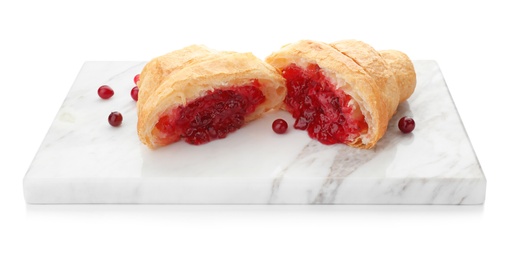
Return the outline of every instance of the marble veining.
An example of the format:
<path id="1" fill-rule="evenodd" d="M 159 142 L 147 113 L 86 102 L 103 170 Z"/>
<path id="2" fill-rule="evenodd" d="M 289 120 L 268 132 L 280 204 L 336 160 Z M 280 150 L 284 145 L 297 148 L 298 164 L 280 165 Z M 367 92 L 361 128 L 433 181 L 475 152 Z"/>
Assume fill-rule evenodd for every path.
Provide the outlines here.
<path id="1" fill-rule="evenodd" d="M 195 146 L 182 142 L 153 151 L 146 148 L 139 142 L 136 132 L 136 105 L 129 95 L 134 75 L 140 72 L 146 62 L 85 62 L 24 178 L 24 192 L 27 203 L 138 203 L 263 204 L 483 204 L 485 199 L 486 181 L 438 66 L 435 61 L 414 61 L 418 84 L 415 92 L 409 100 L 401 104 L 389 124 L 387 132 L 373 150 L 354 149 L 344 145 L 323 145 L 309 138 L 306 133 L 292 128 L 284 135 L 274 134 L 271 129 L 271 122 L 278 117 L 293 123 L 291 116 L 284 111 L 272 112 L 223 139 L 200 146 Z M 397 127 L 397 120 L 404 115 L 416 119 L 416 129 L 410 134 L 401 134 Z M 96 93 L 98 86 L 108 83 L 116 92 L 110 100 L 101 100 Z M 107 115 L 116 110 L 124 115 L 122 127 L 114 128 L 107 123 Z"/>

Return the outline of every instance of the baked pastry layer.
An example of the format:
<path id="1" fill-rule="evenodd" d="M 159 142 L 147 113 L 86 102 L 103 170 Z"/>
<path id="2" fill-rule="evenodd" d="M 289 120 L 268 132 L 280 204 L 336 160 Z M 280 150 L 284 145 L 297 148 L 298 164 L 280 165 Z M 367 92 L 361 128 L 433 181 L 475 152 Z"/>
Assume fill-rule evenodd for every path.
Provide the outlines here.
<path id="1" fill-rule="evenodd" d="M 308 40 L 304 40 L 291 44 L 285 45 L 278 51 L 269 56 L 266 61 L 275 67 L 285 76 L 285 70 L 293 65 L 304 69 L 316 66 L 319 70 L 318 77 L 324 77 L 322 90 L 336 92 L 337 97 L 345 94 L 350 103 L 342 109 L 340 128 L 345 125 L 350 128 L 347 123 L 351 117 L 358 119 L 357 113 L 362 113 L 363 119 L 367 125 L 367 129 L 357 128 L 359 133 L 349 135 L 337 142 L 343 142 L 353 147 L 370 148 L 385 134 L 389 120 L 395 112 L 399 103 L 407 99 L 415 89 L 416 77 L 413 65 L 406 55 L 397 51 L 386 51 L 378 52 L 367 44 L 359 41 L 351 40 L 337 42 L 330 44 Z M 325 119 L 315 119 L 326 123 L 328 128 L 337 128 L 334 122 L 330 122 L 331 118 L 335 121 L 336 116 L 328 118 L 324 109 L 319 109 L 320 115 L 312 115 L 311 118 L 325 117 Z M 287 99 L 285 108 L 295 115 L 301 115 L 305 112 L 295 112 L 296 108 L 288 105 Z M 309 126 L 316 126 L 312 129 L 308 128 L 308 133 L 316 132 L 320 129 L 312 121 Z M 297 84 L 287 78 L 287 87 Z M 314 106 L 320 106 L 327 103 L 322 103 Z M 299 124 L 299 117 L 295 123 Z"/>
<path id="2" fill-rule="evenodd" d="M 172 131 L 166 127 L 164 133 L 156 125 L 163 116 L 179 117 L 173 113 L 179 108 L 185 108 L 187 104 L 212 93 L 218 90 L 230 91 L 247 86 L 253 86 L 261 91 L 264 97 L 263 102 L 243 118 L 244 122 L 248 122 L 259 117 L 265 112 L 275 108 L 279 108 L 286 94 L 286 90 L 283 79 L 276 69 L 249 53 L 222 52 L 209 49 L 203 46 L 193 45 L 156 58 L 147 63 L 142 71 L 138 85 L 139 89 L 138 110 L 138 133 L 140 140 L 150 148 L 156 148 L 177 141 L 181 138 L 181 133 Z"/>

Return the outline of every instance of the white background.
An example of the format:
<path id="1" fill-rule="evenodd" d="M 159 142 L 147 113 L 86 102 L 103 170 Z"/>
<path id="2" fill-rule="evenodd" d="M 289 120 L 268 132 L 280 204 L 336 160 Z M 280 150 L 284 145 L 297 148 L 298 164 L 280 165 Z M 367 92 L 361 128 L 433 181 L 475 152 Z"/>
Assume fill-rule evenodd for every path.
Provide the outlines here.
<path id="1" fill-rule="evenodd" d="M 3 1 L 0 5 L 0 97 L 1 115 L 0 139 L 0 259 L 297 259 L 509 259 L 508 242 L 509 224 L 509 174 L 507 170 L 508 124 L 507 78 L 508 70 L 508 9 L 495 1 L 322 1 L 314 0 L 285 2 L 257 1 L 225 3 L 221 1 L 183 1 L 162 4 L 155 1 Z M 23 198 L 22 179 L 83 62 L 90 60 L 133 60 L 144 61 L 189 44 L 198 43 L 221 50 L 250 51 L 262 58 L 286 43 L 302 39 L 332 41 L 351 38 L 362 40 L 379 49 L 393 48 L 404 51 L 414 60 L 430 59 L 438 61 L 488 181 L 486 203 L 482 206 L 298 206 L 103 205 L 27 206 Z"/>

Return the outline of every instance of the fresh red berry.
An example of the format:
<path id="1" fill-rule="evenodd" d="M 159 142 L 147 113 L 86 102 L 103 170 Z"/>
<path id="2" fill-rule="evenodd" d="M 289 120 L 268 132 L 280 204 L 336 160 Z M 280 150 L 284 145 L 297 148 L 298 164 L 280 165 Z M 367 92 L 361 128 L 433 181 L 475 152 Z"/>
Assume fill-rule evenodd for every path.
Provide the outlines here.
<path id="1" fill-rule="evenodd" d="M 137 84 L 139 80 L 140 76 L 140 74 L 136 74 L 134 78 L 134 83 Z"/>
<path id="2" fill-rule="evenodd" d="M 115 112 L 111 112 L 108 118 L 108 120 L 109 124 L 116 127 L 120 125 L 121 125 L 123 118 L 122 114 L 116 111 Z"/>
<path id="3" fill-rule="evenodd" d="M 138 101 L 138 95 L 139 89 L 136 85 L 135 87 L 133 87 L 130 93 L 133 100 Z"/>
<path id="4" fill-rule="evenodd" d="M 282 119 L 276 119 L 272 124 L 272 128 L 274 132 L 278 134 L 282 134 L 286 132 L 288 128 L 288 125 L 286 121 Z"/>
<path id="5" fill-rule="evenodd" d="M 107 99 L 111 98 L 114 94 L 114 92 L 112 88 L 107 85 L 102 85 L 98 90 L 98 95 L 103 99 Z"/>
<path id="6" fill-rule="evenodd" d="M 408 117 L 403 117 L 399 120 L 398 125 L 399 129 L 404 133 L 409 133 L 413 131 L 415 127 L 415 122 L 412 118 Z"/>

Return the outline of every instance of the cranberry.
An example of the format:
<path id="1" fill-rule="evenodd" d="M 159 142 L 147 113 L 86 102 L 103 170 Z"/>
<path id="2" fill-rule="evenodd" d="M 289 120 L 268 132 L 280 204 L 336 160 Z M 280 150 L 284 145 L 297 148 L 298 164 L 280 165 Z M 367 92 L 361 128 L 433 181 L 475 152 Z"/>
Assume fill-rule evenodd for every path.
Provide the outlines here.
<path id="1" fill-rule="evenodd" d="M 139 80 L 140 76 L 140 74 L 136 74 L 138 75 L 135 75 L 134 79 L 134 83 L 137 84 Z"/>
<path id="2" fill-rule="evenodd" d="M 109 124 L 116 127 L 120 125 L 121 125 L 123 119 L 122 114 L 116 111 L 115 112 L 111 112 L 108 118 L 108 120 Z"/>
<path id="3" fill-rule="evenodd" d="M 282 134 L 286 132 L 288 128 L 288 125 L 286 121 L 282 119 L 276 119 L 272 124 L 272 128 L 274 132 L 278 134 Z"/>
<path id="4" fill-rule="evenodd" d="M 135 87 L 133 87 L 130 93 L 133 100 L 138 101 L 138 95 L 139 89 L 136 85 Z"/>
<path id="5" fill-rule="evenodd" d="M 114 92 L 112 88 L 107 85 L 102 85 L 98 90 L 98 95 L 103 99 L 107 99 L 111 98 L 114 94 Z"/>
<path id="6" fill-rule="evenodd" d="M 398 125 L 399 129 L 404 133 L 409 133 L 413 131 L 415 127 L 415 123 L 413 119 L 409 117 L 403 117 L 399 120 Z"/>

